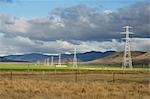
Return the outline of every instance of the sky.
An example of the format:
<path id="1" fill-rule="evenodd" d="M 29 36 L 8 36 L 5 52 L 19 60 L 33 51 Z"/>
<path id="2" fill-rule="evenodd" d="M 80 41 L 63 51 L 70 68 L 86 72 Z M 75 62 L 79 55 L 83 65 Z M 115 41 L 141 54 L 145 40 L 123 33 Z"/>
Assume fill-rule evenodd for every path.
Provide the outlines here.
<path id="1" fill-rule="evenodd" d="M 1 7 L 0 8 L 0 12 L 7 13 L 20 17 L 30 18 L 39 17 L 43 17 L 48 16 L 48 12 L 49 14 L 51 10 L 56 8 L 59 7 L 68 7 L 82 4 L 94 7 L 101 8 L 108 10 L 116 10 L 123 7 L 127 6 L 134 3 L 144 1 L 149 1 L 147 0 L 68 0 L 70 1 L 66 0 L 0 0 L 1 1 L 0 3 Z"/>
<path id="2" fill-rule="evenodd" d="M 131 45 L 132 50 L 145 51 L 149 51 L 150 39 L 149 40 L 150 34 L 150 0 L 0 0 L 0 56 L 12 54 L 38 53 L 50 54 L 65 53 L 72 53 L 73 49 L 77 48 L 78 52 L 97 51 L 102 51 L 102 52 L 111 50 L 116 51 L 123 51 L 124 43 L 122 39 L 124 36 L 119 33 L 124 31 L 123 26 L 129 25 L 133 27 L 131 31 L 135 33 L 132 37 L 131 41 L 132 47 Z"/>

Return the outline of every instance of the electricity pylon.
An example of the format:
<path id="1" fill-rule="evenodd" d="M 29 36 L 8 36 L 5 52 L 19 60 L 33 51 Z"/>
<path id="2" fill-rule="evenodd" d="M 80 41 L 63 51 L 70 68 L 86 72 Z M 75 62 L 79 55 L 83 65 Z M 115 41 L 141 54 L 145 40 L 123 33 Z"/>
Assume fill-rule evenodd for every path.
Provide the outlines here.
<path id="1" fill-rule="evenodd" d="M 77 68 L 78 66 L 77 61 L 76 48 L 74 49 L 74 53 L 73 64 L 73 68 Z"/>
<path id="2" fill-rule="evenodd" d="M 125 32 L 120 33 L 123 34 L 125 34 L 125 39 L 124 52 L 123 59 L 122 68 L 128 68 L 126 67 L 133 68 L 132 63 L 131 50 L 130 40 L 129 35 L 131 34 L 135 34 L 131 32 L 129 32 L 130 27 L 131 28 L 133 27 L 128 26 L 124 26 L 126 27 L 122 27 L 125 28 Z"/>
<path id="3" fill-rule="evenodd" d="M 59 54 L 58 66 L 61 66 L 61 54 Z"/>
<path id="4" fill-rule="evenodd" d="M 51 66 L 54 66 L 53 56 L 51 56 Z"/>
<path id="5" fill-rule="evenodd" d="M 49 66 L 49 58 L 47 58 L 47 60 L 46 65 Z"/>

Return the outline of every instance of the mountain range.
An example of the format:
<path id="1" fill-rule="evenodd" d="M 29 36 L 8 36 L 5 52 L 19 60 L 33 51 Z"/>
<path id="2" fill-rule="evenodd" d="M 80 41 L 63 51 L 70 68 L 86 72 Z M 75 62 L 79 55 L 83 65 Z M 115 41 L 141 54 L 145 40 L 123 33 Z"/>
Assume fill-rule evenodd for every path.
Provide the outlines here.
<path id="1" fill-rule="evenodd" d="M 13 60 L 5 58 L 6 57 L 0 57 L 0 62 L 27 62 L 25 61 Z"/>
<path id="2" fill-rule="evenodd" d="M 42 61 L 48 58 L 50 59 L 52 55 L 45 55 L 37 53 L 32 53 L 30 54 L 16 55 L 12 55 L 4 56 L 4 58 L 8 60 L 19 61 L 26 61 L 31 62 Z M 78 61 L 83 62 L 85 62 L 95 60 L 99 58 L 101 58 L 112 54 L 113 53 L 115 52 L 113 51 L 102 52 L 94 51 L 90 51 L 92 52 L 81 53 L 77 53 L 77 55 Z M 66 61 L 66 60 L 70 61 L 68 60 L 72 61 L 74 54 L 61 54 L 61 57 L 62 61 Z M 58 56 L 54 55 L 56 56 L 52 56 L 54 57 L 54 61 L 58 61 Z"/>
<path id="3" fill-rule="evenodd" d="M 108 51 L 104 52 L 92 51 L 91 52 L 79 53 L 77 53 L 78 62 L 82 63 L 80 64 L 93 65 L 120 65 L 118 66 L 122 65 L 123 56 L 123 52 Z M 43 61 L 48 58 L 49 58 L 50 60 L 52 55 L 47 55 L 36 53 L 30 53 L 32 54 L 15 55 L 10 55 L 2 57 L 0 57 L 0 62 L 32 62 Z M 149 66 L 150 64 L 150 51 L 146 52 L 137 51 L 133 51 L 132 53 L 133 65 L 144 65 Z M 61 58 L 62 62 L 72 62 L 73 56 L 75 55 L 71 54 L 61 54 Z M 54 55 L 56 56 L 52 56 L 54 57 L 54 62 L 58 62 L 58 56 Z"/>

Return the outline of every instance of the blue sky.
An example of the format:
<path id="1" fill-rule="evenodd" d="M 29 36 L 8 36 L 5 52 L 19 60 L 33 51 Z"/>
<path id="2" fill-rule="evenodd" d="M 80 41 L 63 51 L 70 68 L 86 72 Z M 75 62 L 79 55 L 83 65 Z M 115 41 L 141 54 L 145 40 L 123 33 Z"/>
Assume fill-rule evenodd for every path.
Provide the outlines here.
<path id="1" fill-rule="evenodd" d="M 116 10 L 123 7 L 139 2 L 144 1 L 150 1 L 148 0 L 9 0 L 14 2 L 0 2 L 0 11 L 1 13 L 5 13 L 13 15 L 19 17 L 31 18 L 38 17 L 44 17 L 48 16 L 48 13 L 53 9 L 57 7 L 68 7 L 76 5 L 83 4 L 93 7 L 102 7 L 103 9 L 110 10 Z M 6 0 L 2 0 L 4 1 Z"/>

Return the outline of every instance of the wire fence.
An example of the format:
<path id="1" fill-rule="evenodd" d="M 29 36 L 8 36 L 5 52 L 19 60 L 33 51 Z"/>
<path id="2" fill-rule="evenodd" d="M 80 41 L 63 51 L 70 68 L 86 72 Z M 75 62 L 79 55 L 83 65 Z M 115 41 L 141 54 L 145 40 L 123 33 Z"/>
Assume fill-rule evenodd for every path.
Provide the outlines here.
<path id="1" fill-rule="evenodd" d="M 102 71 L 104 72 L 96 71 L 98 72 L 90 71 L 56 71 L 58 72 L 52 71 L 0 71 L 0 80 L 6 79 L 13 80 L 20 79 L 24 79 L 29 80 L 27 79 L 34 80 L 41 80 L 58 81 L 70 81 L 74 82 L 87 81 L 94 81 L 103 82 L 120 83 L 127 83 L 131 82 L 136 83 L 150 83 L 150 73 L 149 71 L 133 72 L 126 72 L 108 71 Z"/>

